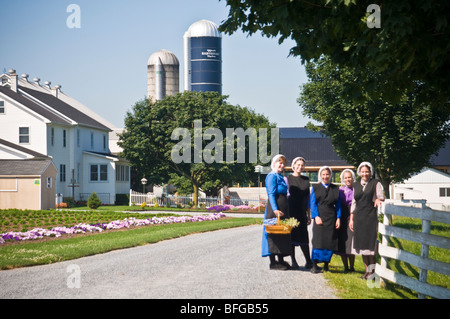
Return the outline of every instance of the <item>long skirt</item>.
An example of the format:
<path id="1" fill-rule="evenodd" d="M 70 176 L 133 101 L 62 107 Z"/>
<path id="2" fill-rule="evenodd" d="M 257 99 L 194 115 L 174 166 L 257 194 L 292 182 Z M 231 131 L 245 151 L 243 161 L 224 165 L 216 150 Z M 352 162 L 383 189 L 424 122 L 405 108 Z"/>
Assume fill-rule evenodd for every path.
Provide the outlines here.
<path id="1" fill-rule="evenodd" d="M 263 225 L 262 252 L 262 257 L 273 255 L 271 254 L 286 256 L 291 255 L 292 251 L 291 234 L 268 234 Z M 276 194 L 276 202 L 279 210 L 281 210 L 284 214 L 281 219 L 289 218 L 288 203 L 286 194 Z M 272 219 L 276 217 L 270 204 L 270 201 L 268 201 L 264 217 L 264 220 L 268 220 Z"/>

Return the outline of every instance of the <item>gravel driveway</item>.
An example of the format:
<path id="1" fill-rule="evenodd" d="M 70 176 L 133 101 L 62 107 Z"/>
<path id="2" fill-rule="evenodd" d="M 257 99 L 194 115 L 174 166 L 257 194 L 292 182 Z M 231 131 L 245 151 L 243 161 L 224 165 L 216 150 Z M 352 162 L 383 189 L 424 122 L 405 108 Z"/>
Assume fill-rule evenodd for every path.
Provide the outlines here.
<path id="1" fill-rule="evenodd" d="M 114 251 L 103 254 L 55 264 L 10 270 L 0 271 L 0 298 L 109 298 L 220 299 L 261 299 L 336 298 L 321 274 L 312 274 L 308 271 L 286 271 L 268 270 L 269 259 L 260 257 L 262 226 L 255 225 L 245 227 L 195 234 L 184 237 L 138 247 Z M 300 265 L 304 264 L 303 256 L 297 247 L 298 261 Z"/>

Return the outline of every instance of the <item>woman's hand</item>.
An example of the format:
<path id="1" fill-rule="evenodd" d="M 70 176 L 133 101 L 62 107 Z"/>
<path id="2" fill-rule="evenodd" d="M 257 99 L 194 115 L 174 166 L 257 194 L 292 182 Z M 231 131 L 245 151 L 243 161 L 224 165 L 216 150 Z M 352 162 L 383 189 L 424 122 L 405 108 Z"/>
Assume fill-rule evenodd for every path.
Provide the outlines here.
<path id="1" fill-rule="evenodd" d="M 380 208 L 381 206 L 383 201 L 382 200 L 377 198 L 374 203 L 374 207 L 376 207 Z"/>
<path id="2" fill-rule="evenodd" d="M 284 213 L 283 212 L 279 210 L 275 210 L 274 213 L 277 217 L 280 217 L 284 215 Z"/>
<path id="3" fill-rule="evenodd" d="M 322 219 L 318 216 L 314 218 L 315 223 L 318 225 L 322 225 L 323 224 Z"/>
<path id="4" fill-rule="evenodd" d="M 353 226 L 354 226 L 353 219 L 353 215 L 352 213 L 350 219 L 349 223 L 349 227 L 352 232 L 354 231 Z"/>
<path id="5" fill-rule="evenodd" d="M 340 218 L 337 218 L 336 221 L 335 225 L 336 229 L 339 229 L 340 227 Z"/>

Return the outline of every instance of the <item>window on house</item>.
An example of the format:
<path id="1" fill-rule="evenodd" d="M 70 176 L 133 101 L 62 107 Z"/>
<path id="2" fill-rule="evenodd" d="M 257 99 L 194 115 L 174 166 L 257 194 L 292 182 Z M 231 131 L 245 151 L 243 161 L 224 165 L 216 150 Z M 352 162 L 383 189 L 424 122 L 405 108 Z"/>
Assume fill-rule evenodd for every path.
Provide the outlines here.
<path id="1" fill-rule="evenodd" d="M 90 166 L 90 181 L 107 181 L 108 179 L 108 168 L 106 164 L 93 164 L 91 165 Z"/>
<path id="2" fill-rule="evenodd" d="M 90 139 L 91 149 L 95 148 L 94 147 L 94 135 L 92 131 L 90 134 Z"/>
<path id="3" fill-rule="evenodd" d="M 129 167 L 124 165 L 117 165 L 116 168 L 116 181 L 128 182 L 129 180 Z"/>
<path id="4" fill-rule="evenodd" d="M 77 146 L 80 147 L 80 131 L 81 130 L 77 129 Z"/>
<path id="5" fill-rule="evenodd" d="M 5 110 L 4 101 L 0 101 L 0 114 L 5 114 Z"/>
<path id="6" fill-rule="evenodd" d="M 450 197 L 450 188 L 439 188 L 439 196 L 442 197 Z"/>
<path id="7" fill-rule="evenodd" d="M 54 144 L 55 132 L 53 126 L 51 129 L 51 145 L 54 146 Z"/>
<path id="8" fill-rule="evenodd" d="M 106 135 L 103 135 L 103 147 L 105 151 L 106 149 L 106 142 L 107 140 Z"/>
<path id="9" fill-rule="evenodd" d="M 52 178 L 50 177 L 48 177 L 47 176 L 46 181 L 47 188 L 51 189 L 52 187 L 52 183 L 53 185 L 52 180 Z"/>
<path id="10" fill-rule="evenodd" d="M 63 147 L 66 147 L 66 137 L 67 133 L 66 135 L 66 130 L 63 130 Z"/>
<path id="11" fill-rule="evenodd" d="M 29 127 L 19 127 L 19 144 L 25 144 L 29 143 Z"/>
<path id="12" fill-rule="evenodd" d="M 66 180 L 66 165 L 64 164 L 60 164 L 60 182 L 65 182 Z"/>

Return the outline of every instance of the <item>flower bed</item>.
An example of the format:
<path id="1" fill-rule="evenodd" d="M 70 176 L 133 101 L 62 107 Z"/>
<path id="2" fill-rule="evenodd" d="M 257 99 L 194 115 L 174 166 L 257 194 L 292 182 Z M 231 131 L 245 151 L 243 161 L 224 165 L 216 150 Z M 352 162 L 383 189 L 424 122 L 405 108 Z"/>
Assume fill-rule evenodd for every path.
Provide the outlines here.
<path id="1" fill-rule="evenodd" d="M 8 240 L 22 241 L 40 239 L 47 237 L 60 237 L 64 234 L 76 234 L 90 232 L 101 232 L 104 230 L 110 230 L 126 228 L 133 226 L 141 226 L 167 224 L 193 222 L 197 222 L 217 220 L 226 216 L 221 213 L 213 213 L 215 214 L 192 216 L 179 216 L 159 217 L 155 217 L 144 219 L 140 219 L 133 217 L 122 220 L 112 221 L 107 223 L 89 224 L 79 224 L 72 227 L 56 227 L 49 229 L 36 228 L 30 231 L 24 232 L 9 232 L 0 234 L 0 244 L 4 243 Z"/>

